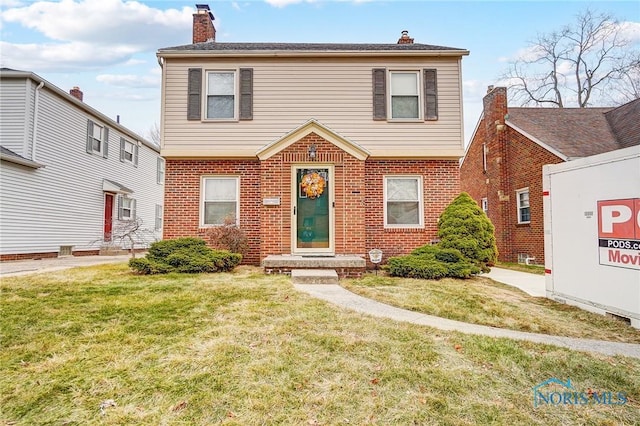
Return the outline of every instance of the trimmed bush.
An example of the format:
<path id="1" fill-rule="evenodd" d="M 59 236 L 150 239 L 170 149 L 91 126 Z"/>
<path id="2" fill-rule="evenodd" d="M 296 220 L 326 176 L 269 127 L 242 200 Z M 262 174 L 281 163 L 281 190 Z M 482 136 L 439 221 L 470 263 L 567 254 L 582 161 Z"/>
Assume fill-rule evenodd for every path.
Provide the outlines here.
<path id="1" fill-rule="evenodd" d="M 162 274 L 172 272 L 187 273 L 220 272 L 230 271 L 242 261 L 242 255 L 224 250 L 214 250 L 206 246 L 206 242 L 201 239 L 189 237 L 159 241 L 151 244 L 146 257 L 129 260 L 129 266 L 140 274 Z"/>
<path id="2" fill-rule="evenodd" d="M 494 232 L 494 227 L 489 219 L 477 204 L 468 194 L 463 192 L 447 207 L 441 215 L 438 222 L 438 237 L 440 238 L 439 247 L 457 249 L 468 259 L 475 263 L 483 272 L 489 272 L 489 267 L 495 264 L 498 254 Z"/>
<path id="3" fill-rule="evenodd" d="M 410 254 L 405 256 L 393 257 L 388 260 L 386 268 L 392 276 L 427 279 L 438 279 L 447 277 L 460 278 L 468 278 L 475 274 L 479 273 L 480 269 L 467 259 L 457 249 L 443 249 L 436 245 L 425 245 L 415 250 Z"/>

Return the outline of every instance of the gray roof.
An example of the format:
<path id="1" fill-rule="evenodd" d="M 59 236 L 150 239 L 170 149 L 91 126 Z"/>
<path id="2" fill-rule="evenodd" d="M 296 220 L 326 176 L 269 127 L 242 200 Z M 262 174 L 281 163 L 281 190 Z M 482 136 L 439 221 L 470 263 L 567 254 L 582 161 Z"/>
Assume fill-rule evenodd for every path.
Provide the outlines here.
<path id="1" fill-rule="evenodd" d="M 3 160 L 22 165 L 34 168 L 38 168 L 43 167 L 43 165 L 34 161 L 24 157 L 7 148 L 0 146 L 0 160 Z"/>
<path id="2" fill-rule="evenodd" d="M 509 107 L 507 120 L 512 125 L 569 158 L 576 158 L 590 156 L 623 148 L 634 145 L 640 145 L 640 98 L 617 108 L 515 108 Z"/>
<path id="3" fill-rule="evenodd" d="M 465 49 L 416 43 L 406 44 L 385 44 L 331 43 L 223 43 L 212 41 L 213 42 L 198 43 L 159 49 L 159 52 L 170 51 L 203 51 L 222 52 L 261 51 L 265 52 L 278 51 L 297 51 L 320 52 L 356 51 L 365 52 L 378 52 L 391 51 L 396 52 L 409 51 L 413 52 L 440 51 L 459 51 L 461 55 L 469 53 Z"/>

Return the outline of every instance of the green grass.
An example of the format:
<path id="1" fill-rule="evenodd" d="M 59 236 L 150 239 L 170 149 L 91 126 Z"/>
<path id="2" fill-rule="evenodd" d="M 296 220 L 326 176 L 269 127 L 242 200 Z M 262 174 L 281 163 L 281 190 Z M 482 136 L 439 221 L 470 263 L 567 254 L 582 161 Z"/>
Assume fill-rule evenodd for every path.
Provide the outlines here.
<path id="1" fill-rule="evenodd" d="M 535 265 L 531 264 L 529 265 L 520 263 L 504 262 L 497 262 L 495 266 L 499 268 L 509 269 L 522 272 L 526 272 L 535 274 L 540 275 L 545 275 L 545 269 L 544 265 Z"/>
<path id="2" fill-rule="evenodd" d="M 640 360 L 583 354 L 550 346 L 438 331 L 434 329 L 370 317 L 343 310 L 294 290 L 287 277 L 262 275 L 257 269 L 243 268 L 228 274 L 148 276 L 131 275 L 125 265 L 110 265 L 1 280 L 0 424 L 109 425 L 240 425 L 431 424 L 454 425 L 497 424 L 634 424 L 640 412 Z M 533 407 L 533 386 L 551 377 L 570 378 L 577 390 L 626 391 L 630 402 L 622 406 Z M 100 403 L 113 399 L 117 405 L 100 410 Z"/>
<path id="3" fill-rule="evenodd" d="M 471 323 L 529 332 L 635 343 L 640 343 L 640 331 L 620 321 L 548 299 L 533 297 L 514 287 L 499 283 L 482 276 L 466 280 L 447 279 L 437 280 L 427 280 L 368 275 L 358 280 L 343 280 L 342 285 L 357 294 L 396 306 L 418 312 Z"/>

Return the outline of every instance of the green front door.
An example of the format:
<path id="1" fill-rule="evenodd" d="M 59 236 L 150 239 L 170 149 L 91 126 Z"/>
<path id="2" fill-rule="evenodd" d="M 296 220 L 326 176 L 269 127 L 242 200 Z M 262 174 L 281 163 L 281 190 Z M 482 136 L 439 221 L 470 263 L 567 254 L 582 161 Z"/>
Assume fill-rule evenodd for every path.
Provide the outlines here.
<path id="1" fill-rule="evenodd" d="M 294 210 L 294 236 L 295 253 L 328 253 L 333 251 L 333 244 L 331 230 L 332 226 L 331 207 L 332 202 L 331 195 L 332 185 L 329 167 L 310 168 L 306 167 L 295 167 L 296 204 Z"/>

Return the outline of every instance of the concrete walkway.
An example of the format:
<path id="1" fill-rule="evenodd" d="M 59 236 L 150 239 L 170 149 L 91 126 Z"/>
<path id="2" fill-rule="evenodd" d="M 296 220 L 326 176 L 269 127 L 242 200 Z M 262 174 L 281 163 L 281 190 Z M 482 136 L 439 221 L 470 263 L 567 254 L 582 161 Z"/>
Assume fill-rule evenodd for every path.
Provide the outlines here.
<path id="1" fill-rule="evenodd" d="M 524 272 L 515 271 L 507 269 L 492 267 L 490 272 L 482 275 L 490 278 L 495 281 L 516 287 L 522 290 L 532 296 L 539 297 L 546 297 L 546 291 L 545 276 Z"/>
<path id="2" fill-rule="evenodd" d="M 517 331 L 467 323 L 419 313 L 395 307 L 372 300 L 355 294 L 338 285 L 320 284 L 296 284 L 295 288 L 318 298 L 329 302 L 338 306 L 376 317 L 388 318 L 399 321 L 428 326 L 442 330 L 494 337 L 508 338 L 558 346 L 578 351 L 593 352 L 608 355 L 619 355 L 640 358 L 640 344 L 631 344 L 587 339 L 564 337 Z"/>
<path id="3" fill-rule="evenodd" d="M 55 258 L 48 258 L 36 260 L 5 261 L 0 263 L 0 277 L 18 276 L 36 273 L 52 272 L 82 266 L 88 266 L 101 264 L 127 262 L 131 255 L 118 255 L 116 256 L 70 256 Z"/>

